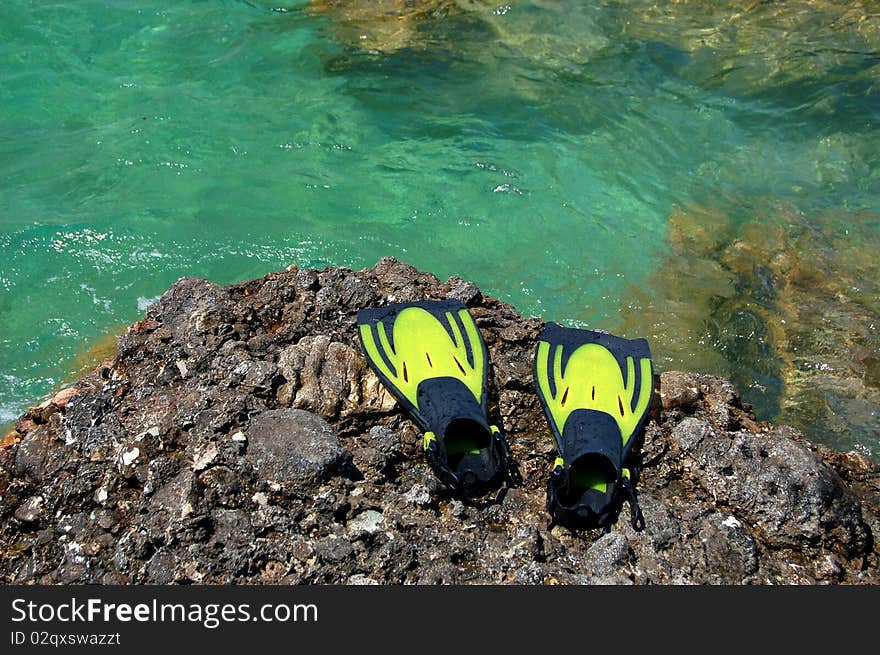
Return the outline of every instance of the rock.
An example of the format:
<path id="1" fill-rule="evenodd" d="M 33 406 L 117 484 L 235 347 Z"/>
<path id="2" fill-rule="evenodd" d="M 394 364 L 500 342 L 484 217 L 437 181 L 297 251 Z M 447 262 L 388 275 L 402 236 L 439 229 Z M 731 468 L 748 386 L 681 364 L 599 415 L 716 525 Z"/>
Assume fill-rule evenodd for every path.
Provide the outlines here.
<path id="1" fill-rule="evenodd" d="M 573 583 L 578 584 L 596 586 L 612 586 L 633 585 L 633 581 L 627 577 L 622 575 L 609 575 L 605 576 L 575 576 Z"/>
<path id="2" fill-rule="evenodd" d="M 386 478 L 385 474 L 388 467 L 388 457 L 375 448 L 368 447 L 354 449 L 352 453 L 354 462 L 358 469 L 370 471 L 377 473 L 375 477 L 376 481 L 382 481 Z"/>
<path id="3" fill-rule="evenodd" d="M 72 386 L 57 392 L 52 399 L 52 403 L 61 409 L 65 408 L 72 398 L 77 395 L 80 391 L 76 386 Z"/>
<path id="4" fill-rule="evenodd" d="M 132 444 L 121 452 L 120 457 L 120 461 L 123 467 L 129 467 L 135 463 L 141 454 L 141 450 L 137 444 Z"/>
<path id="5" fill-rule="evenodd" d="M 39 520 L 44 510 L 44 500 L 42 496 L 37 495 L 27 499 L 16 508 L 14 515 L 15 518 L 25 523 L 33 523 Z"/>
<path id="6" fill-rule="evenodd" d="M 480 290 L 473 282 L 467 281 L 457 277 L 450 277 L 446 284 L 450 288 L 447 297 L 459 300 L 467 306 L 472 306 L 478 303 L 482 296 Z"/>
<path id="7" fill-rule="evenodd" d="M 818 579 L 825 580 L 834 581 L 838 580 L 840 576 L 843 572 L 843 568 L 838 558 L 834 554 L 829 554 L 816 563 L 816 575 Z"/>
<path id="8" fill-rule="evenodd" d="M 264 479 L 282 482 L 312 481 L 321 479 L 340 470 L 350 459 L 351 455 L 343 446 L 337 435 L 328 423 L 313 413 L 297 409 L 268 410 L 254 417 L 248 430 L 249 439 L 246 457 Z"/>
<path id="9" fill-rule="evenodd" d="M 387 394 L 365 393 L 379 387 L 369 380 L 362 356 L 352 345 L 331 341 L 326 335 L 306 336 L 296 344 L 282 351 L 279 357 L 279 370 L 288 382 L 282 389 L 280 400 L 284 403 L 290 402 L 294 407 L 312 411 L 327 419 L 347 416 L 365 400 L 378 410 L 388 404 Z"/>
<path id="10" fill-rule="evenodd" d="M 360 574 L 356 574 L 351 576 L 348 580 L 349 585 L 365 586 L 370 585 L 379 585 L 380 583 L 374 579 Z"/>
<path id="11" fill-rule="evenodd" d="M 50 431 L 47 427 L 40 427 L 28 433 L 18 446 L 15 458 L 14 475 L 26 477 L 38 483 L 43 479 L 44 467 L 48 454 L 52 438 Z"/>
<path id="12" fill-rule="evenodd" d="M 607 535 L 548 527 L 545 488 L 555 450 L 532 383 L 533 353 L 541 325 L 456 277 L 444 282 L 388 257 L 365 271 L 289 269 L 227 287 L 189 278 L 180 280 L 148 311 L 148 317 L 123 333 L 117 358 L 75 383 L 76 395 L 16 420 L 14 436 L 0 445 L 0 583 L 33 584 L 420 584 L 880 584 L 880 468 L 867 457 L 813 445 L 795 430 L 756 421 L 729 380 L 696 373 L 664 372 L 640 453 L 642 464 L 637 486 L 647 528 L 638 533 L 629 524 L 628 507 Z M 443 488 L 425 461 L 420 432 L 370 371 L 358 349 L 355 316 L 361 305 L 453 296 L 469 303 L 491 354 L 489 417 L 507 433 L 524 482 L 487 498 L 462 501 Z M 870 370 L 872 354 L 867 351 L 860 361 Z"/>
<path id="13" fill-rule="evenodd" d="M 222 506 L 238 506 L 241 501 L 240 494 L 242 486 L 238 475 L 232 470 L 224 466 L 216 466 L 199 475 L 198 482 L 204 489 L 202 496 L 210 503 Z"/>
<path id="14" fill-rule="evenodd" d="M 317 271 L 309 269 L 304 269 L 295 271 L 295 284 L 303 290 L 315 291 L 319 288 L 319 284 Z"/>
<path id="15" fill-rule="evenodd" d="M 646 520 L 646 526 L 642 537 L 647 537 L 650 541 L 653 549 L 658 553 L 673 547 L 681 538 L 681 524 L 667 507 L 652 494 L 642 492 L 639 496 L 639 503 Z"/>
<path id="16" fill-rule="evenodd" d="M 217 458 L 218 450 L 215 444 L 210 443 L 198 452 L 195 458 L 194 458 L 192 466 L 194 471 L 200 471 L 204 469 L 212 463 Z"/>
<path id="17" fill-rule="evenodd" d="M 400 435 L 396 432 L 384 426 L 377 425 L 369 429 L 368 438 L 370 444 L 384 454 L 395 459 L 399 457 L 402 453 L 403 444 Z"/>
<path id="18" fill-rule="evenodd" d="M 347 530 L 348 534 L 351 539 L 360 539 L 374 534 L 383 528 L 385 521 L 384 517 L 382 513 L 374 510 L 366 510 L 357 516 L 348 523 Z"/>
<path id="19" fill-rule="evenodd" d="M 859 503 L 851 492 L 847 491 L 840 477 L 817 456 L 791 439 L 782 431 L 758 434 L 746 432 L 724 433 L 693 418 L 686 418 L 672 431 L 672 441 L 695 460 L 695 477 L 712 498 L 724 498 L 749 526 L 762 532 L 767 543 L 778 548 L 805 542 L 824 542 L 836 545 L 850 552 L 862 551 L 868 538 L 867 527 L 863 524 Z"/>
<path id="20" fill-rule="evenodd" d="M 243 547 L 247 548 L 252 544 L 254 536 L 252 523 L 249 513 L 243 510 L 227 509 L 215 509 L 210 514 L 214 532 L 211 538 L 211 542 L 223 546 L 227 551 L 226 556 L 237 555 L 236 549 Z"/>
<path id="21" fill-rule="evenodd" d="M 591 569 L 594 576 L 607 576 L 628 562 L 630 555 L 630 549 L 626 537 L 621 533 L 612 531 L 604 535 L 591 545 L 586 554 L 586 565 Z"/>
<path id="22" fill-rule="evenodd" d="M 101 457 L 110 456 L 111 452 L 123 437 L 120 433 L 118 421 L 112 416 L 105 416 L 112 405 L 112 397 L 97 390 L 82 392 L 70 399 L 66 407 L 65 416 L 65 441 L 77 447 L 84 456 L 90 457 L 96 454 Z M 131 435 L 125 433 L 124 438 L 128 439 Z M 105 417 L 106 421 L 98 418 Z"/>
<path id="23" fill-rule="evenodd" d="M 153 584 L 166 585 L 172 583 L 175 578 L 176 558 L 172 552 L 163 549 L 156 552 L 150 560 L 147 566 L 147 576 L 149 581 Z"/>
<path id="24" fill-rule="evenodd" d="M 405 493 L 403 497 L 404 501 L 412 505 L 421 507 L 431 504 L 431 494 L 428 488 L 424 485 L 419 483 L 414 485 L 410 490 Z"/>
<path id="25" fill-rule="evenodd" d="M 705 527 L 696 535 L 702 547 L 704 568 L 696 576 L 699 581 L 718 584 L 728 580 L 734 580 L 740 583 L 750 582 L 750 577 L 758 571 L 758 550 L 756 542 L 748 535 L 739 521 L 731 516 L 723 519 L 720 515 L 714 514 L 704 522 Z"/>
<path id="26" fill-rule="evenodd" d="M 679 372 L 661 373 L 660 395 L 663 409 L 668 410 L 676 408 L 680 408 L 686 411 L 691 411 L 702 396 L 698 383 L 693 376 Z"/>
<path id="27" fill-rule="evenodd" d="M 156 320 L 168 333 L 169 340 L 181 345 L 183 351 L 194 355 L 189 364 L 202 359 L 203 355 L 194 351 L 193 346 L 214 344 L 212 337 L 223 332 L 220 328 L 225 325 L 229 325 L 229 319 L 234 313 L 234 307 L 221 287 L 209 281 L 196 278 L 181 278 L 154 304 L 147 310 L 147 317 Z M 187 358 L 181 357 L 174 360 L 173 365 L 177 360 Z M 166 335 L 159 335 L 163 340 Z"/>
<path id="28" fill-rule="evenodd" d="M 336 536 L 331 536 L 320 540 L 315 545 L 315 553 L 324 562 L 330 564 L 334 564 L 342 562 L 350 558 L 354 552 L 349 542 Z"/>
<path id="29" fill-rule="evenodd" d="M 111 530 L 120 518 L 118 514 L 111 510 L 103 509 L 96 512 L 96 522 L 103 530 Z"/>
<path id="30" fill-rule="evenodd" d="M 14 424 L 16 430 L 20 435 L 24 435 L 37 428 L 37 423 L 31 418 L 29 414 L 26 414 L 18 419 Z"/>
<path id="31" fill-rule="evenodd" d="M 194 474 L 188 470 L 184 470 L 157 491 L 151 499 L 150 504 L 153 508 L 167 511 L 172 518 L 183 519 L 193 513 L 195 504 L 197 500 L 194 484 Z"/>

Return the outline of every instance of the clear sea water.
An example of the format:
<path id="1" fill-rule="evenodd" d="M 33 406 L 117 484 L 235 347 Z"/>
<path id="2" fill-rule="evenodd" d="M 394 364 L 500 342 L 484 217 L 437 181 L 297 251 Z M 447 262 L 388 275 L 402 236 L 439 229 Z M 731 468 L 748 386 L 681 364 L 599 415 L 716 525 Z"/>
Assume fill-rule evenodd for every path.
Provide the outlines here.
<path id="1" fill-rule="evenodd" d="M 764 342 L 781 316 L 772 302 L 763 307 L 764 333 L 731 322 L 712 338 L 674 315 L 699 316 L 719 306 L 711 290 L 667 304 L 656 302 L 677 286 L 661 274 L 678 258 L 670 217 L 682 212 L 696 215 L 687 229 L 712 231 L 719 215 L 727 227 L 754 224 L 831 234 L 831 240 L 797 243 L 802 257 L 832 262 L 842 243 L 869 263 L 845 273 L 855 279 L 877 274 L 870 262 L 880 239 L 880 13 L 875 2 L 710 3 L 582 2 L 437 3 L 440 11 L 382 22 L 287 0 L 3 0 L 0 17 L 0 423 L 10 420 L 68 380 L 96 340 L 132 321 L 179 276 L 192 275 L 230 284 L 289 265 L 365 267 L 390 254 L 438 275 L 467 277 L 526 314 L 653 338 L 659 368 L 703 371 L 733 376 L 763 420 L 779 415 L 786 357 Z M 784 416 L 820 442 L 880 454 L 880 422 L 869 376 L 867 390 L 837 412 L 845 430 L 817 430 L 809 413 Z M 739 247 L 701 245 L 700 262 Z M 878 357 L 874 325 L 868 325 L 866 362 Z M 862 279 L 871 294 L 880 279 Z M 731 294 L 755 295 L 733 284 Z"/>

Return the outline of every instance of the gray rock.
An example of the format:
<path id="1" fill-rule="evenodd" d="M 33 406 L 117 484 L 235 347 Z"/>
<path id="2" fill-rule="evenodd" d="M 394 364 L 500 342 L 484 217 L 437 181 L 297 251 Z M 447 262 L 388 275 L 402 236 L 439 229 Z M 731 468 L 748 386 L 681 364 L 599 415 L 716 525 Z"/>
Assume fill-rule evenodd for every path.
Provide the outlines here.
<path id="1" fill-rule="evenodd" d="M 634 584 L 630 578 L 622 575 L 604 575 L 602 576 L 575 576 L 574 583 L 577 584 L 595 586 L 630 586 Z"/>
<path id="2" fill-rule="evenodd" d="M 211 520 L 213 528 L 212 542 L 223 545 L 227 549 L 251 545 L 254 537 L 251 518 L 248 512 L 243 510 L 227 509 L 218 509 L 211 512 Z"/>
<path id="3" fill-rule="evenodd" d="M 213 337 L 222 332 L 221 326 L 227 325 L 234 311 L 228 295 L 224 289 L 212 282 L 198 278 L 181 278 L 155 303 L 147 310 L 147 316 L 156 320 L 168 330 L 171 339 L 193 355 L 196 362 L 204 357 L 205 353 L 198 353 L 197 346 L 216 342 Z"/>
<path id="4" fill-rule="evenodd" d="M 546 575 L 545 570 L 545 565 L 535 562 L 530 562 L 523 566 L 518 568 L 512 581 L 516 584 L 523 585 L 538 585 L 544 583 Z"/>
<path id="5" fill-rule="evenodd" d="M 857 552 L 867 547 L 868 530 L 862 519 L 860 505 L 852 492 L 848 491 L 839 476 L 815 454 L 790 438 L 781 430 L 757 434 L 742 431 L 734 433 L 722 432 L 710 424 L 690 417 L 683 420 L 671 433 L 672 442 L 694 460 L 694 475 L 706 492 L 714 499 L 723 499 L 729 506 L 738 508 L 740 518 L 752 528 L 761 532 L 766 543 L 776 547 L 788 547 L 807 542 L 836 542 L 849 552 Z"/>
<path id="6" fill-rule="evenodd" d="M 475 583 L 554 584 L 880 584 L 880 467 L 864 458 L 810 444 L 794 431 L 755 422 L 729 381 L 693 373 L 664 372 L 645 435 L 638 489 L 647 528 L 637 533 L 630 525 L 627 507 L 608 535 L 547 526 L 545 484 L 554 456 L 552 440 L 532 383 L 533 353 L 542 325 L 458 278 L 444 282 L 390 258 L 362 271 L 289 269 L 225 288 L 196 278 L 180 280 L 122 336 L 116 360 L 76 382 L 77 395 L 66 402 L 35 409 L 15 424 L 23 440 L 7 439 L 0 449 L 0 553 L 0 584 L 133 584 L 190 582 L 202 584 Z M 363 305 L 448 297 L 464 299 L 479 324 L 492 360 L 489 401 L 490 419 L 505 430 L 525 482 L 489 498 L 461 501 L 444 489 L 425 461 L 420 432 L 368 367 L 359 349 L 355 315 Z"/>
<path id="7" fill-rule="evenodd" d="M 681 539 L 680 529 L 681 525 L 667 507 L 652 494 L 642 493 L 639 497 L 640 506 L 646 521 L 645 530 L 643 534 L 649 538 L 654 549 L 662 551 L 672 547 Z"/>
<path id="8" fill-rule="evenodd" d="M 366 576 L 362 574 L 355 574 L 348 578 L 347 584 L 351 585 L 360 586 L 370 586 L 379 585 L 380 583 L 374 579 L 370 577 Z"/>
<path id="9" fill-rule="evenodd" d="M 385 455 L 396 459 L 401 455 L 403 446 L 401 436 L 396 432 L 384 426 L 377 425 L 370 428 L 368 435 L 369 443 Z"/>
<path id="10" fill-rule="evenodd" d="M 204 488 L 203 497 L 210 503 L 223 506 L 236 506 L 242 502 L 241 493 L 242 484 L 236 473 L 227 467 L 219 466 L 210 469 L 199 475 L 198 480 L 199 485 Z"/>
<path id="11" fill-rule="evenodd" d="M 118 514 L 114 510 L 106 509 L 101 509 L 96 512 L 96 522 L 103 530 L 111 530 L 120 518 Z"/>
<path id="12" fill-rule="evenodd" d="M 844 570 L 839 559 L 834 554 L 828 554 L 816 563 L 815 568 L 817 578 L 822 580 L 837 581 L 840 577 Z"/>
<path id="13" fill-rule="evenodd" d="M 113 415 L 107 416 L 108 411 L 111 406 L 111 399 L 103 393 L 86 392 L 80 394 L 72 399 L 66 408 L 64 437 L 65 441 L 75 444 L 82 454 L 87 457 L 111 448 L 115 439 L 120 438 L 123 433 L 120 429 L 120 422 Z M 101 417 L 100 423 L 96 418 Z"/>
<path id="14" fill-rule="evenodd" d="M 403 500 L 409 504 L 421 507 L 431 504 L 431 495 L 429 489 L 424 484 L 419 483 L 414 485 L 409 491 L 404 494 Z"/>
<path id="15" fill-rule="evenodd" d="M 388 457 L 375 448 L 368 447 L 366 448 L 357 448 L 352 451 L 353 460 L 359 470 L 366 471 L 374 474 L 372 477 L 379 482 L 383 482 L 386 478 L 385 474 L 388 467 Z"/>
<path id="16" fill-rule="evenodd" d="M 374 534 L 384 528 L 385 520 L 382 513 L 374 510 L 366 510 L 358 515 L 348 523 L 347 530 L 349 537 L 353 539 L 360 539 Z"/>
<path id="17" fill-rule="evenodd" d="M 166 511 L 172 519 L 182 519 L 192 514 L 197 501 L 194 484 L 194 473 L 187 468 L 155 492 L 150 502 L 152 508 Z"/>
<path id="18" fill-rule="evenodd" d="M 43 479 L 44 467 L 52 440 L 52 436 L 47 426 L 41 426 L 27 434 L 18 446 L 14 466 L 14 475 L 23 476 L 39 483 Z"/>
<path id="19" fill-rule="evenodd" d="M 44 513 L 44 500 L 42 496 L 31 496 L 18 506 L 14 513 L 14 517 L 20 521 L 27 523 L 32 523 L 38 521 Z"/>
<path id="20" fill-rule="evenodd" d="M 361 278 L 353 274 L 348 274 L 339 286 L 339 297 L 332 300 L 328 305 L 332 307 L 334 304 L 339 303 L 346 305 L 360 307 L 365 307 L 370 306 L 375 303 L 376 297 L 375 290 Z"/>
<path id="21" fill-rule="evenodd" d="M 746 583 L 758 570 L 758 550 L 756 542 L 748 535 L 743 526 L 735 517 L 714 514 L 706 518 L 703 529 L 698 533 L 696 538 L 702 547 L 702 566 L 694 572 L 699 581 L 717 584 L 723 584 L 733 581 L 737 583 Z"/>
<path id="22" fill-rule="evenodd" d="M 473 282 L 467 281 L 457 277 L 452 277 L 446 282 L 449 287 L 448 297 L 459 300 L 467 306 L 472 306 L 478 302 L 482 297 L 480 290 Z"/>
<path id="23" fill-rule="evenodd" d="M 177 564 L 177 560 L 174 554 L 167 550 L 163 549 L 156 552 L 150 560 L 147 566 L 147 576 L 149 581 L 153 584 L 166 585 L 172 583 L 175 578 L 175 569 Z"/>
<path id="24" fill-rule="evenodd" d="M 268 410 L 253 418 L 247 431 L 248 443 L 246 457 L 264 479 L 281 482 L 315 481 L 340 471 L 345 464 L 350 461 L 351 455 L 344 447 L 332 427 L 325 421 L 313 413 L 297 409 Z"/>
<path id="25" fill-rule="evenodd" d="M 613 531 L 602 536 L 592 544 L 586 554 L 586 563 L 594 576 L 607 576 L 628 562 L 630 558 L 630 550 L 628 542 L 625 536 L 619 532 Z"/>
<path id="26" fill-rule="evenodd" d="M 245 386 L 249 387 L 251 393 L 268 393 L 272 386 L 273 379 L 279 372 L 278 368 L 275 363 L 257 360 L 249 366 L 242 382 Z"/>
<path id="27" fill-rule="evenodd" d="M 350 542 L 335 536 L 329 536 L 318 541 L 314 547 L 316 555 L 324 562 L 330 564 L 337 564 L 345 561 L 352 557 L 354 552 Z"/>
<path id="28" fill-rule="evenodd" d="M 295 285 L 304 291 L 316 291 L 319 287 L 318 276 L 317 271 L 310 269 L 297 270 L 295 277 Z"/>

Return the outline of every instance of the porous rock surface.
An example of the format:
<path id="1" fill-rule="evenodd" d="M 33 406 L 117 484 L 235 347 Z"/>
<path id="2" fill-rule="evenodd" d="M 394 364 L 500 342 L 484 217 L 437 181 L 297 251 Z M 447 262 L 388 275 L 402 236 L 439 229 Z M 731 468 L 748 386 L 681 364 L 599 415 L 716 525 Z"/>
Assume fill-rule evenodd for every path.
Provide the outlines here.
<path id="1" fill-rule="evenodd" d="M 879 467 L 856 453 L 840 453 L 809 443 L 797 431 L 756 421 L 728 381 L 703 375 L 673 372 L 661 374 L 641 453 L 643 468 L 638 487 L 647 528 L 639 533 L 630 528 L 627 508 L 610 533 L 549 528 L 544 489 L 554 455 L 550 434 L 533 389 L 532 360 L 541 320 L 521 317 L 512 307 L 482 294 L 474 284 L 453 277 L 446 282 L 389 258 L 364 271 L 289 269 L 227 288 L 196 278 L 182 278 L 120 337 L 118 355 L 18 420 L 0 444 L 0 580 L 4 583 L 281 583 L 753 584 L 878 583 Z M 425 463 L 417 430 L 369 370 L 356 342 L 355 316 L 358 308 L 386 303 L 449 297 L 461 298 L 476 319 L 491 353 L 490 416 L 505 431 L 525 482 L 475 503 L 454 499 L 441 487 Z"/>

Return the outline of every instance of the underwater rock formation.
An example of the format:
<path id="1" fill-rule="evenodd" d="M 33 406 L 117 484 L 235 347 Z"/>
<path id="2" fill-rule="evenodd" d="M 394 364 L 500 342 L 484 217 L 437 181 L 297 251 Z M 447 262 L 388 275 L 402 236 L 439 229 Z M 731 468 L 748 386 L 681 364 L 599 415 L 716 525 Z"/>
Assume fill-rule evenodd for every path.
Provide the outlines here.
<path id="1" fill-rule="evenodd" d="M 480 5 L 477 1 L 468 2 L 449 0 L 310 0 L 307 9 L 311 15 L 328 17 L 332 22 L 333 38 L 340 44 L 372 52 L 388 54 L 406 48 L 423 48 L 432 40 L 422 32 L 421 28 L 426 21 L 434 21 L 443 19 L 450 15 L 462 15 L 471 9 L 470 5 Z"/>
<path id="2" fill-rule="evenodd" d="M 814 85 L 820 78 L 825 85 L 840 67 L 856 65 L 860 71 L 857 76 L 867 84 L 875 77 L 873 55 L 880 47 L 880 17 L 875 0 L 848 2 L 829 0 L 798 0 L 794 2 L 774 3 L 740 0 L 724 3 L 688 0 L 672 3 L 658 3 L 645 0 L 630 0 L 625 3 L 627 19 L 624 23 L 624 32 L 638 38 L 665 44 L 687 54 L 688 58 L 679 71 L 682 76 L 701 85 L 722 86 L 736 93 L 758 93 L 771 88 L 799 85 Z M 837 48 L 816 47 L 816 31 L 834 32 Z M 835 108 L 829 105 L 824 110 L 830 113 Z"/>
<path id="3" fill-rule="evenodd" d="M 644 288 L 632 290 L 640 301 L 626 311 L 624 331 L 651 334 L 666 368 L 685 366 L 726 376 L 739 386 L 756 385 L 751 394 L 765 399 L 766 408 L 778 403 L 777 421 L 792 424 L 807 432 L 810 438 L 846 450 L 855 447 L 871 458 L 879 455 L 864 444 L 880 443 L 880 264 L 873 254 L 880 245 L 869 246 L 873 230 L 860 228 L 874 224 L 878 217 L 828 214 L 809 217 L 797 211 L 779 207 L 777 214 L 737 223 L 720 209 L 694 206 L 675 209 L 669 219 L 668 254 Z"/>
<path id="4" fill-rule="evenodd" d="M 625 514 L 607 535 L 548 527 L 544 489 L 555 451 L 532 384 L 533 352 L 542 321 L 520 316 L 512 307 L 482 294 L 474 284 L 454 277 L 444 283 L 392 258 L 363 271 L 289 269 L 227 288 L 196 278 L 182 278 L 120 337 L 117 355 L 17 421 L 0 445 L 0 581 L 7 583 L 518 583 L 522 584 L 773 583 L 878 583 L 879 468 L 858 453 L 839 453 L 809 443 L 794 429 L 757 422 L 729 381 L 704 375 L 668 372 L 661 376 L 641 453 L 643 468 L 638 487 L 647 529 L 634 532 Z M 458 501 L 442 489 L 422 456 L 419 434 L 369 370 L 356 345 L 355 314 L 360 307 L 381 303 L 454 296 L 467 304 L 483 334 L 490 353 L 490 417 L 505 430 L 525 483 L 475 503 Z"/>

